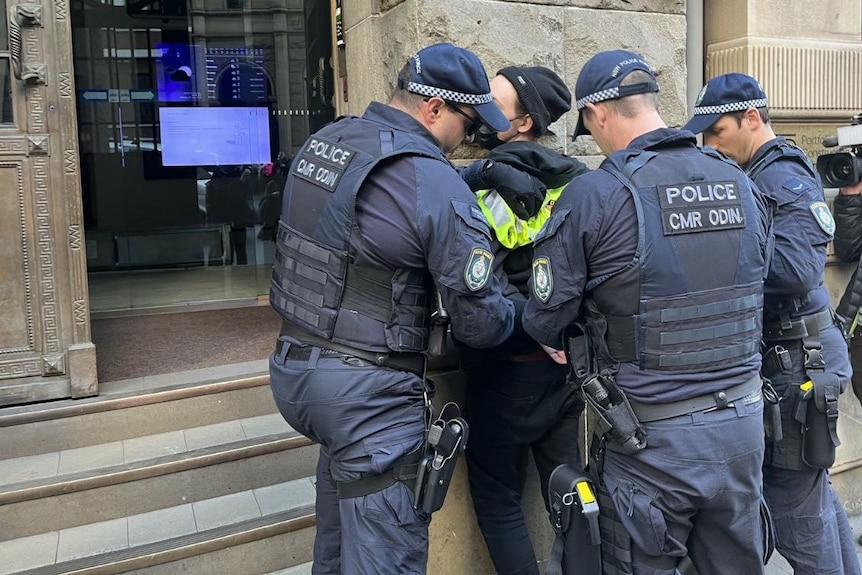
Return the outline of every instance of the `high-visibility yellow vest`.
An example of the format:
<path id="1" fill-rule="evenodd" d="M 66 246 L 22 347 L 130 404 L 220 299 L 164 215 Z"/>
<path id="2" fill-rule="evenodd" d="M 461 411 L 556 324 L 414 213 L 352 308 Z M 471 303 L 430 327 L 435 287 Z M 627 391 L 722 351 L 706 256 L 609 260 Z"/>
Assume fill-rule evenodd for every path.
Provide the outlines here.
<path id="1" fill-rule="evenodd" d="M 479 206 L 497 237 L 501 245 L 509 250 L 532 243 L 537 234 L 549 217 L 553 206 L 566 185 L 547 191 L 542 205 L 538 213 L 528 220 L 519 219 L 494 189 L 482 190 L 476 193 Z"/>

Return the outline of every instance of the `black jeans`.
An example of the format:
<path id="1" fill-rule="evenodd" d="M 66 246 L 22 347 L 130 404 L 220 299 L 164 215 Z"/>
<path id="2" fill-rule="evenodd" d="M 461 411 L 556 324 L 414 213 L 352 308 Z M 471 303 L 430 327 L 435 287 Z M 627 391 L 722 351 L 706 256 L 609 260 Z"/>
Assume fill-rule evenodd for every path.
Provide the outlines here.
<path id="1" fill-rule="evenodd" d="M 490 555 L 499 575 L 539 575 L 535 553 L 530 539 L 521 505 L 521 496 L 526 478 L 528 454 L 532 450 L 538 473 L 546 509 L 548 478 L 557 465 L 567 463 L 581 466 L 578 450 L 578 418 L 583 408 L 579 393 L 566 383 L 567 368 L 546 359 L 533 362 L 491 361 L 471 370 L 467 392 L 466 415 L 470 430 L 466 455 L 469 483 L 475 512 Z"/>

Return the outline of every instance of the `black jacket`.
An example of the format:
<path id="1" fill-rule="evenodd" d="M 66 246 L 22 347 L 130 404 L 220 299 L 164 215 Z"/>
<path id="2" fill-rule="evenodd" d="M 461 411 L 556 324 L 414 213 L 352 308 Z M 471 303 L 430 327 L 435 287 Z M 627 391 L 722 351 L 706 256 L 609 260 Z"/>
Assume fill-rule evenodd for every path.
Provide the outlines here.
<path id="1" fill-rule="evenodd" d="M 848 326 L 862 304 L 862 276 L 859 272 L 859 262 L 862 255 L 862 195 L 838 195 L 834 200 L 833 211 L 836 227 L 833 244 L 836 255 L 842 262 L 857 262 L 857 267 L 850 279 L 837 309 L 837 313 L 844 318 Z"/>

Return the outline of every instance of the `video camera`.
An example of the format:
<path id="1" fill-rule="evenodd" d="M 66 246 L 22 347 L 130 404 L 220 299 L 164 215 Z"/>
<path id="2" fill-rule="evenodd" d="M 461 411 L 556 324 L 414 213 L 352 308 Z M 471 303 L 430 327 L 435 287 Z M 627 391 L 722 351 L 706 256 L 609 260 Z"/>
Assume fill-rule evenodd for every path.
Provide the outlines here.
<path id="1" fill-rule="evenodd" d="M 817 161 L 817 170 L 823 180 L 825 186 L 835 188 L 853 186 L 862 180 L 862 113 L 852 116 L 851 125 L 837 128 L 837 135 L 823 140 L 823 146 L 828 148 L 839 146 L 840 152 L 821 155 Z"/>

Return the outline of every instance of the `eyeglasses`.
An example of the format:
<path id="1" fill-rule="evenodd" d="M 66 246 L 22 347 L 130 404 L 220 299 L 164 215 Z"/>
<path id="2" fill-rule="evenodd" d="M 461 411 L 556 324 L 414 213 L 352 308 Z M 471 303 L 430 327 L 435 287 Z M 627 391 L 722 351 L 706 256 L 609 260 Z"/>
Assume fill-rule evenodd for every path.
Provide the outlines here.
<path id="1" fill-rule="evenodd" d="M 449 101 L 444 101 L 448 107 L 468 120 L 466 125 L 465 132 L 467 138 L 472 138 L 475 134 L 484 124 L 479 116 L 473 117 L 467 114 L 457 106 Z"/>

